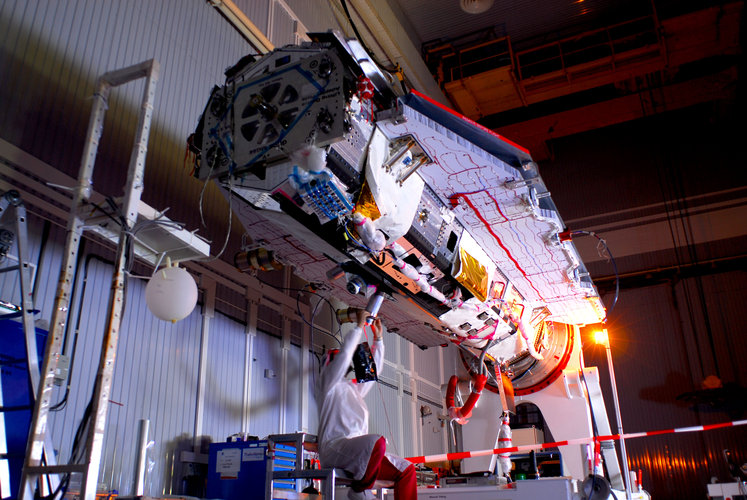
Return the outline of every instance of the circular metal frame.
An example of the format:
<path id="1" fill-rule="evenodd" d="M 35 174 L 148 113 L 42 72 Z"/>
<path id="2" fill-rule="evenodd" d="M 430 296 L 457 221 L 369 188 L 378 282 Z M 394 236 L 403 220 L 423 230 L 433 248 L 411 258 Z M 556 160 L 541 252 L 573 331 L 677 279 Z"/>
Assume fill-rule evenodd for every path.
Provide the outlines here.
<path id="1" fill-rule="evenodd" d="M 540 327 L 547 328 L 546 346 L 540 351 L 543 356 L 542 360 L 535 359 L 526 351 L 501 364 L 502 371 L 508 371 L 512 373 L 509 377 L 512 381 L 515 396 L 532 394 L 548 386 L 558 379 L 567 365 L 574 347 L 574 334 L 572 326 L 560 323 L 543 322 Z M 480 374 L 479 354 L 468 348 L 464 348 L 459 351 L 463 364 L 471 375 Z M 496 360 L 488 354 L 485 358 L 485 363 L 488 369 L 488 381 L 485 388 L 493 392 L 498 392 L 498 384 L 495 374 L 495 366 Z"/>

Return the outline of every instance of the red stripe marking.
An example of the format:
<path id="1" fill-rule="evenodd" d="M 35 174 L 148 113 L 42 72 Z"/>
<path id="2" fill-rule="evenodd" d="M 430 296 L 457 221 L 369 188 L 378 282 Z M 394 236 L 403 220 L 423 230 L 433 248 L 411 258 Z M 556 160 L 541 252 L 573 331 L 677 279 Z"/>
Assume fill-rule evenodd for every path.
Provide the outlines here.
<path id="1" fill-rule="evenodd" d="M 728 422 L 724 423 L 704 425 L 703 426 L 703 430 L 709 430 L 733 426 L 733 422 Z"/>
<path id="2" fill-rule="evenodd" d="M 466 195 L 460 194 L 456 194 L 455 197 L 459 197 L 465 200 L 469 207 L 473 210 L 480 221 L 484 224 L 488 231 L 498 243 L 500 247 L 504 250 L 508 257 L 515 265 L 529 283 L 532 289 L 534 289 L 541 300 L 546 301 L 539 291 L 533 284 L 526 273 L 516 259 L 512 255 L 510 251 L 505 246 L 497 234 L 493 231 L 491 226 Z"/>
<path id="3" fill-rule="evenodd" d="M 561 441 L 553 443 L 546 443 L 542 445 L 542 449 L 564 446 L 568 445 L 568 441 L 567 440 L 565 441 Z"/>
<path id="4" fill-rule="evenodd" d="M 430 103 L 443 110 L 446 111 L 481 130 L 518 149 L 527 154 L 530 154 L 529 150 L 487 128 L 474 121 L 450 108 L 413 89 L 411 92 L 415 95 L 422 98 Z"/>
<path id="5" fill-rule="evenodd" d="M 688 432 L 698 429 L 698 432 L 708 430 L 745 425 L 747 425 L 747 419 L 738 421 L 707 425 L 703 426 L 653 431 L 642 433 L 631 433 L 623 435 L 629 438 L 684 432 L 685 428 Z M 599 448 L 601 441 L 618 440 L 622 438 L 619 433 L 614 435 L 608 435 L 577 439 L 571 441 L 576 442 L 580 440 L 587 441 L 595 441 L 595 448 Z M 569 445 L 569 440 L 555 442 L 534 446 L 531 448 L 543 449 Z M 496 448 L 492 450 L 492 454 L 499 454 L 515 452 L 519 451 L 519 447 L 515 446 L 514 447 Z M 472 456 L 471 452 L 459 452 L 445 455 L 448 460 L 463 458 L 468 458 Z M 406 458 L 413 463 L 425 463 L 425 456 Z M 488 450 L 479 450 L 479 453 L 485 454 Z M 526 448 L 526 445 L 521 448 Z"/>
<path id="6" fill-rule="evenodd" d="M 614 435 L 601 435 L 596 437 L 596 441 L 616 440 L 620 440 L 620 436 L 621 435 L 618 434 Z"/>
<path id="7" fill-rule="evenodd" d="M 670 429 L 668 430 L 650 431 L 646 433 L 647 436 L 651 436 L 665 434 L 674 433 L 675 431 L 674 429 Z"/>

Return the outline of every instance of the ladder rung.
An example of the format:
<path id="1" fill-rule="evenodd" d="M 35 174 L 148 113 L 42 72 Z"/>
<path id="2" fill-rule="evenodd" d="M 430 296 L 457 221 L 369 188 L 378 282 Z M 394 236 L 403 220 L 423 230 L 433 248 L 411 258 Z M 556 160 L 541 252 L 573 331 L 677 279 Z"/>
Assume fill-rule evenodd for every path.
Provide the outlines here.
<path id="1" fill-rule="evenodd" d="M 34 466 L 26 467 L 25 470 L 30 474 L 35 474 L 39 475 L 44 474 L 59 474 L 69 472 L 75 472 L 80 473 L 85 472 L 87 468 L 87 464 L 61 464 L 63 465 L 45 466 Z"/>

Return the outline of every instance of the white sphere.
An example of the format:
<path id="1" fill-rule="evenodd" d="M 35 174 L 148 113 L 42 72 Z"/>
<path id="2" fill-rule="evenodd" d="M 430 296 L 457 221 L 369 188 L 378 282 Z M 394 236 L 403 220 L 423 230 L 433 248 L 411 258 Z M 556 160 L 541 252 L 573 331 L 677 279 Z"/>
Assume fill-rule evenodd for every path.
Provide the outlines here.
<path id="1" fill-rule="evenodd" d="M 185 269 L 176 267 L 166 267 L 157 271 L 149 281 L 146 287 L 145 296 L 148 307 L 153 314 L 160 319 L 167 321 L 176 322 L 188 316 L 193 310 L 196 304 L 198 296 L 197 286 L 194 279 Z"/>

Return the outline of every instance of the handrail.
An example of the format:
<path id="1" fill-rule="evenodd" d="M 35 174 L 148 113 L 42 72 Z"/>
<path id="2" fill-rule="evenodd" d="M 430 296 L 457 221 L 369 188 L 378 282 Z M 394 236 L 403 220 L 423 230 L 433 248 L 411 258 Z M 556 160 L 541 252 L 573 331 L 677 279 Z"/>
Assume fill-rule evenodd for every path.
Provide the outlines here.
<path id="1" fill-rule="evenodd" d="M 613 66 L 617 56 L 623 53 L 650 46 L 661 45 L 658 20 L 652 15 L 636 18 L 601 28 L 585 32 L 581 34 L 520 51 L 515 52 L 515 65 L 519 80 L 535 77 L 558 71 L 567 72 L 570 67 L 607 58 L 611 58 Z M 635 27 L 636 24 L 646 24 L 643 29 L 625 30 L 622 34 L 623 28 Z M 540 56 L 530 62 L 523 62 L 532 54 Z M 594 37 L 602 34 L 599 41 L 594 41 Z M 583 44 L 584 39 L 593 43 Z"/>
<path id="2" fill-rule="evenodd" d="M 571 67 L 607 59 L 613 68 L 623 53 L 639 51 L 645 47 L 662 46 L 658 19 L 653 15 L 646 15 L 603 27 L 520 51 L 514 52 L 509 35 L 478 43 L 465 48 L 453 48 L 438 59 L 438 70 L 436 76 L 441 85 L 501 67 L 510 67 L 519 81 L 559 71 L 567 75 Z M 448 43 L 438 47 L 443 49 Z"/>

